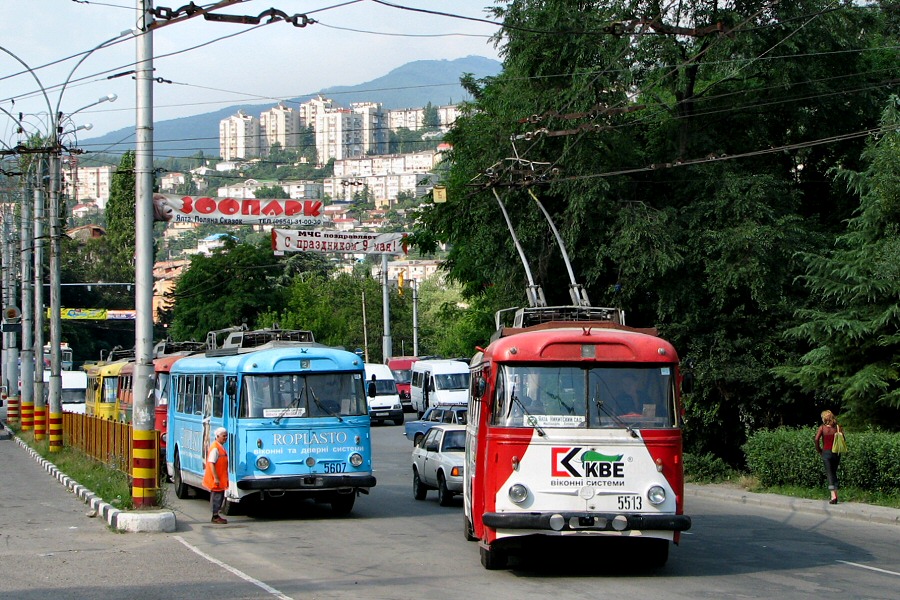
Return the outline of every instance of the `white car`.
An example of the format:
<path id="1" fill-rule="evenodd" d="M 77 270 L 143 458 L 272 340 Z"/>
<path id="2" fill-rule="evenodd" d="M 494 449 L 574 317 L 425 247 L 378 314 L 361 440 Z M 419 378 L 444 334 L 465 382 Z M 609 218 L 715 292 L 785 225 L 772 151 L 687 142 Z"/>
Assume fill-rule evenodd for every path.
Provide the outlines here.
<path id="1" fill-rule="evenodd" d="M 438 490 L 438 499 L 441 506 L 451 505 L 453 495 L 461 493 L 463 489 L 463 474 L 465 455 L 466 429 L 463 425 L 446 425 L 434 425 L 412 450 L 413 493 L 416 500 L 425 500 L 428 490 L 434 489 Z"/>

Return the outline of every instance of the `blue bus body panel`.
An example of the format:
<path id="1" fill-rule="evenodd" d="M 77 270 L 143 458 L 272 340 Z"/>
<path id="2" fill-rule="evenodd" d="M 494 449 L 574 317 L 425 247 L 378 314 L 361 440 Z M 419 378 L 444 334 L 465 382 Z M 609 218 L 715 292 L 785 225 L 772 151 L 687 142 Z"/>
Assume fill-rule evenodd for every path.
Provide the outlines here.
<path id="1" fill-rule="evenodd" d="M 226 397 L 223 417 L 204 419 L 202 415 L 176 413 L 176 385 L 170 385 L 168 409 L 169 431 L 166 461 L 172 465 L 177 447 L 182 470 L 203 476 L 204 434 L 211 440 L 215 429 L 223 425 L 228 431 L 229 470 L 239 490 L 323 490 L 374 486 L 369 415 L 309 417 L 259 418 L 234 418 L 238 399 Z M 359 374 L 361 389 L 364 376 L 363 361 L 353 353 L 325 347 L 298 347 L 265 349 L 238 355 L 212 357 L 201 355 L 185 357 L 172 365 L 171 376 L 203 374 L 237 377 L 241 386 L 242 377 L 249 375 L 308 374 L 335 372 Z M 349 459 L 354 453 L 362 456 L 362 464 L 353 467 Z M 258 468 L 261 456 L 269 461 L 267 469 Z"/>

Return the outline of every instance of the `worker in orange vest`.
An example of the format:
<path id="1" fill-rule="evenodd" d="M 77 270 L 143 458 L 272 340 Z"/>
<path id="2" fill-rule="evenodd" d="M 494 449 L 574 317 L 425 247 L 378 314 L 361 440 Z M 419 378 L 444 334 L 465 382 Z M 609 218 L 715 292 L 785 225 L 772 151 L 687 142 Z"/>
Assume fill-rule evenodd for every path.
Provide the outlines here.
<path id="1" fill-rule="evenodd" d="M 227 430 L 223 426 L 215 429 L 215 439 L 208 452 L 205 467 L 205 472 L 202 484 L 210 491 L 210 500 L 212 512 L 211 523 L 226 524 L 227 520 L 219 515 L 225 499 L 225 491 L 229 486 L 228 473 L 228 456 L 224 444 L 228 436 Z"/>

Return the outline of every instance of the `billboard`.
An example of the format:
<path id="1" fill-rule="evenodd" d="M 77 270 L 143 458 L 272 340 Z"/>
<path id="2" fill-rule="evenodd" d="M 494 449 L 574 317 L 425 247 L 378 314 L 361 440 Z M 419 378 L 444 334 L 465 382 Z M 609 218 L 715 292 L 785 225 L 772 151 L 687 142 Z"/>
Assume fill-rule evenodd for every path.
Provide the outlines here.
<path id="1" fill-rule="evenodd" d="M 370 254 L 389 254 L 398 255 L 407 253 L 407 233 L 398 232 L 386 233 L 377 233 L 349 231 L 303 230 L 291 230 L 272 228 L 272 246 L 275 253 L 306 251 L 327 253 Z"/>
<path id="2" fill-rule="evenodd" d="M 156 193 L 153 197 L 154 222 L 190 223 L 208 223 L 226 225 L 253 225 L 290 227 L 313 226 L 321 226 L 323 219 L 323 204 L 321 200 L 305 199 L 301 200 L 285 199 L 245 199 L 199 196 L 187 196 Z"/>

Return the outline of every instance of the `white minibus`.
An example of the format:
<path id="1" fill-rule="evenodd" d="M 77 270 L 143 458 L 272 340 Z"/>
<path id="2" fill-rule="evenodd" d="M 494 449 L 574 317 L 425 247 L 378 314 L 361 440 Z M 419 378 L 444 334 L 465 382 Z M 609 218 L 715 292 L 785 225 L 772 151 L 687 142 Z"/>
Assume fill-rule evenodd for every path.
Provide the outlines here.
<path id="1" fill-rule="evenodd" d="M 465 362 L 454 360 L 420 360 L 413 364 L 411 386 L 411 401 L 413 409 L 420 415 L 432 405 L 465 404 L 468 398 L 469 374 L 469 367 Z"/>

